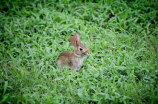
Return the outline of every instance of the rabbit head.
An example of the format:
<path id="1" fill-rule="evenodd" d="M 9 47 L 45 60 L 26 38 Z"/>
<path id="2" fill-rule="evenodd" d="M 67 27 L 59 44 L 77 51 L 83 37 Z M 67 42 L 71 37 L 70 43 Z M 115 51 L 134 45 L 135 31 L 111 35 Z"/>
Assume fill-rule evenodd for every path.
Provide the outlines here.
<path id="1" fill-rule="evenodd" d="M 80 42 L 80 36 L 77 32 L 74 36 L 75 37 L 71 36 L 70 37 L 70 41 L 71 43 L 74 47 L 74 54 L 75 56 L 83 58 L 83 57 L 87 57 L 88 56 L 90 52 L 88 48 Z"/>

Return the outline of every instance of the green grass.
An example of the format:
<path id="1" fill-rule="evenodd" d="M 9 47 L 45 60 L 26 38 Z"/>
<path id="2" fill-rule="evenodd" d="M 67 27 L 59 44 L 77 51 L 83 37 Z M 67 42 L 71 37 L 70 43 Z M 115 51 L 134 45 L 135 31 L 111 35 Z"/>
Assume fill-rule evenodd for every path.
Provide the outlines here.
<path id="1" fill-rule="evenodd" d="M 78 1 L 68 0 L 55 0 L 57 1 L 38 0 L 34 1 L 32 0 L 20 2 L 20 0 L 10 1 L 12 0 L 4 0 L 0 2 L 0 103 L 29 103 L 33 104 L 46 103 L 55 103 L 53 104 L 64 103 L 80 104 L 87 103 L 92 104 L 101 103 L 99 104 L 108 103 L 128 103 L 136 104 L 134 103 L 156 104 L 158 101 L 158 23 L 158 13 L 157 0 L 104 0 L 99 1 L 95 0 L 82 0 Z M 81 42 L 85 44 L 89 49 L 90 53 L 89 57 L 84 60 L 83 66 L 79 72 L 72 71 L 67 69 L 58 69 L 56 62 L 57 58 L 61 52 L 68 50 L 73 51 L 73 47 L 69 41 L 69 37 L 75 34 L 77 31 L 81 36 Z"/>

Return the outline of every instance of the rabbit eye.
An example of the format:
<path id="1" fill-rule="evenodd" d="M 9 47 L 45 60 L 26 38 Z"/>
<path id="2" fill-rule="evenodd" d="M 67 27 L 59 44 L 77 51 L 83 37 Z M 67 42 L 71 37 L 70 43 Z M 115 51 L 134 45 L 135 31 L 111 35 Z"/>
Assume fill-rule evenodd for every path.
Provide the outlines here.
<path id="1" fill-rule="evenodd" d="M 84 49 L 80 48 L 80 52 L 81 51 Z"/>

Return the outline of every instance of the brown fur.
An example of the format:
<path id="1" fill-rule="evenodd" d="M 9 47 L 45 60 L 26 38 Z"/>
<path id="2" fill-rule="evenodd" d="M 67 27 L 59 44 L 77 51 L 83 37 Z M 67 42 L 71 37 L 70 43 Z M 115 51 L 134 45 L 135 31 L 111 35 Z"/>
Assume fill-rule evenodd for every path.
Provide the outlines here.
<path id="1" fill-rule="evenodd" d="M 81 68 L 84 58 L 85 57 L 89 55 L 89 51 L 87 47 L 81 43 L 80 42 L 80 37 L 78 33 L 77 32 L 73 38 L 71 35 L 70 40 L 71 44 L 74 45 L 74 52 L 68 51 L 66 51 L 60 54 L 57 60 L 57 63 L 60 68 L 64 68 L 66 66 L 70 66 L 68 67 L 72 70 L 79 71 L 80 67 Z M 82 48 L 82 50 L 79 49 Z"/>

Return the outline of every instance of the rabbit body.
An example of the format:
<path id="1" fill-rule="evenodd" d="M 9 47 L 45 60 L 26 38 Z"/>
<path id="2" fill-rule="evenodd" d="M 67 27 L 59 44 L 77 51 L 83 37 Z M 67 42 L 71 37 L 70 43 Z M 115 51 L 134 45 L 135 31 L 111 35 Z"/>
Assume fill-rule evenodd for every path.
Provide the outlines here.
<path id="1" fill-rule="evenodd" d="M 57 60 L 57 63 L 60 68 L 65 68 L 63 67 L 70 66 L 68 67 L 72 70 L 79 71 L 83 63 L 84 57 L 87 57 L 89 55 L 89 51 L 87 47 L 81 43 L 80 42 L 80 37 L 78 33 L 77 32 L 73 38 L 71 35 L 70 40 L 71 44 L 74 45 L 74 52 L 68 51 L 66 51 L 60 54 Z"/>
<path id="2" fill-rule="evenodd" d="M 61 53 L 57 61 L 59 67 L 62 68 L 66 67 L 68 65 L 71 70 L 79 71 L 79 70 L 82 65 L 84 58 L 83 57 L 79 57 L 75 56 L 73 52 L 69 51 L 64 51 L 66 52 Z"/>

